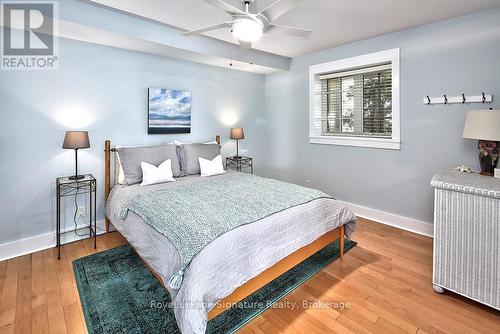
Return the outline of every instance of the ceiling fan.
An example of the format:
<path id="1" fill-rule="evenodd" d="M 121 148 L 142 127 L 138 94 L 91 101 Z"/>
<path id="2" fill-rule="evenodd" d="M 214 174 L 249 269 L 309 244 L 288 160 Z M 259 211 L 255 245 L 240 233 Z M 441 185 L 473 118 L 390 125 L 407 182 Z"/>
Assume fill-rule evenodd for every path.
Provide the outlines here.
<path id="1" fill-rule="evenodd" d="M 221 0 L 203 0 L 206 2 L 223 10 L 227 13 L 232 16 L 233 20 L 216 24 L 186 32 L 182 35 L 192 35 L 223 28 L 230 28 L 242 48 L 249 49 L 252 47 L 252 43 L 261 38 L 264 33 L 287 35 L 301 37 L 307 37 L 313 32 L 306 29 L 277 25 L 272 22 L 304 0 L 276 0 L 260 12 L 255 14 L 249 11 L 249 6 L 256 0 L 241 0 L 245 8 L 244 10 L 235 7 Z"/>

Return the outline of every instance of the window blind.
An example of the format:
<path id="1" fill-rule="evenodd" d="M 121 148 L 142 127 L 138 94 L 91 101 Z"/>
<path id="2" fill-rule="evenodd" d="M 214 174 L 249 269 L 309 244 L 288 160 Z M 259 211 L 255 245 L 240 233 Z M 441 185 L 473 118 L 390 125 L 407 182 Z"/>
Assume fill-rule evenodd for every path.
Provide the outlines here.
<path id="1" fill-rule="evenodd" d="M 336 73 L 330 73 L 317 75 L 315 94 L 321 110 L 314 113 L 321 117 L 319 121 L 321 128 L 321 134 L 325 136 L 347 136 L 370 137 L 391 138 L 392 134 L 392 74 L 391 65 L 387 64 Z"/>

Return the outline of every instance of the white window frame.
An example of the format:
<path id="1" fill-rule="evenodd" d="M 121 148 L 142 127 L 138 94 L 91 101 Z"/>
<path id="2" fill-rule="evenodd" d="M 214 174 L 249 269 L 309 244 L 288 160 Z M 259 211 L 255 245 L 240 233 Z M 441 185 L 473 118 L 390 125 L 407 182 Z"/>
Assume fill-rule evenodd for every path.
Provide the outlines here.
<path id="1" fill-rule="evenodd" d="M 313 65 L 309 67 L 309 99 L 310 103 L 309 110 L 309 139 L 311 144 L 319 144 L 351 146 L 375 148 L 399 150 L 401 145 L 400 126 L 400 49 L 396 48 L 379 52 Z M 321 128 L 315 125 L 315 113 L 322 108 L 315 97 L 315 87 L 317 83 L 317 76 L 323 74 L 338 72 L 343 72 L 387 63 L 391 63 L 392 75 L 392 134 L 391 138 L 375 138 L 355 136 L 346 136 L 322 135 Z"/>

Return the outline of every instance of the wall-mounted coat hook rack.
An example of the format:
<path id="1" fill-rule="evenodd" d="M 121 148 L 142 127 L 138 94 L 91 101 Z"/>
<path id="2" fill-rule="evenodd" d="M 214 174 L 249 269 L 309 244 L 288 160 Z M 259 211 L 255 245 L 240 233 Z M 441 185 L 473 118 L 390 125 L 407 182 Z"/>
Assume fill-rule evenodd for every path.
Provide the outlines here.
<path id="1" fill-rule="evenodd" d="M 446 94 L 440 97 L 431 97 L 427 96 L 423 98 L 423 103 L 428 105 L 437 104 L 455 104 L 478 103 L 491 103 L 493 100 L 493 95 L 489 94 L 481 93 L 481 95 L 476 95 L 472 96 L 463 94 L 460 96 L 456 96 L 450 97 Z"/>

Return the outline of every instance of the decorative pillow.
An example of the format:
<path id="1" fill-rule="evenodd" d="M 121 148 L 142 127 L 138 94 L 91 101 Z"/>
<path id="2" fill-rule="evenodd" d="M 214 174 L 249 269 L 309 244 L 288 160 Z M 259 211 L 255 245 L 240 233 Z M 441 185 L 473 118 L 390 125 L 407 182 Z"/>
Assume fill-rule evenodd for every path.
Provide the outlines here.
<path id="1" fill-rule="evenodd" d="M 117 161 L 119 165 L 118 179 L 117 182 L 122 185 L 124 182 L 124 174 L 123 167 L 120 160 L 119 154 L 117 151 Z"/>
<path id="2" fill-rule="evenodd" d="M 191 175 L 200 174 L 200 166 L 199 159 L 200 157 L 204 159 L 211 160 L 220 155 L 220 146 L 217 144 L 185 144 L 180 147 L 180 152 L 181 168 L 182 172 L 186 175 Z"/>
<path id="3" fill-rule="evenodd" d="M 162 145 L 160 146 L 128 147 L 123 147 L 117 148 L 118 153 L 121 166 L 123 169 L 123 185 L 129 185 L 142 182 L 142 177 L 141 162 L 145 162 L 152 165 L 157 166 L 169 158 L 171 161 L 171 167 L 174 177 L 179 177 L 181 174 L 179 160 L 177 156 L 176 147 L 175 145 Z"/>
<path id="4" fill-rule="evenodd" d="M 218 156 L 211 160 L 209 160 L 199 157 L 199 161 L 201 174 L 201 177 L 206 177 L 226 173 L 223 166 L 222 157 L 223 156 L 219 155 Z"/>
<path id="5" fill-rule="evenodd" d="M 168 182 L 172 182 L 176 180 L 173 177 L 171 166 L 171 161 L 169 158 L 157 167 L 145 162 L 141 162 L 141 166 L 143 178 L 140 186 L 144 186 L 161 183 Z"/>
<path id="6" fill-rule="evenodd" d="M 172 141 L 174 142 L 169 142 L 172 143 L 178 146 L 189 144 L 191 144 L 191 143 L 179 141 L 177 140 Z M 217 144 L 217 141 L 213 140 L 215 141 L 206 142 L 200 144 Z"/>

